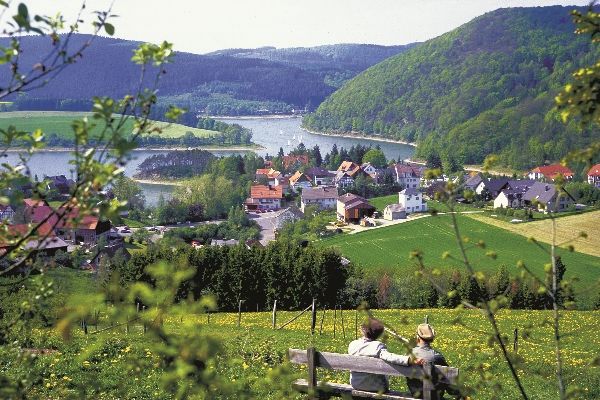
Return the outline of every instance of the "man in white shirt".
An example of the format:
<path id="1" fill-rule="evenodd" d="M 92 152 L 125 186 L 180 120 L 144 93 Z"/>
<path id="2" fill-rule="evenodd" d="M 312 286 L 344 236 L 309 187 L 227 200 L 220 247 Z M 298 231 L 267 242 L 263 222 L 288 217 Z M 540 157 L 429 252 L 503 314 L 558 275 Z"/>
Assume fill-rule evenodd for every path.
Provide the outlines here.
<path id="1" fill-rule="evenodd" d="M 361 328 L 364 336 L 349 343 L 348 354 L 353 355 L 379 358 L 390 363 L 407 366 L 412 364 L 419 365 L 423 365 L 424 361 L 421 359 L 414 359 L 409 356 L 392 353 L 388 351 L 385 344 L 377 340 L 384 331 L 384 326 L 378 319 L 370 318 Z M 373 392 L 379 392 L 383 393 L 389 390 L 388 376 L 375 374 L 351 371 L 350 379 L 350 383 L 354 389 Z"/>

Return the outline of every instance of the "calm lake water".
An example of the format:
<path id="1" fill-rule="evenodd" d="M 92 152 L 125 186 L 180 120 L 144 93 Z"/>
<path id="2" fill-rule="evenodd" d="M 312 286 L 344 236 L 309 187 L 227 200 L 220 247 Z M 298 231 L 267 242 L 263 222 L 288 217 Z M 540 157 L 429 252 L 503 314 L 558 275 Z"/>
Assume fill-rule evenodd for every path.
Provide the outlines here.
<path id="1" fill-rule="evenodd" d="M 335 142 L 339 148 L 343 147 L 348 148 L 356 144 L 380 146 L 388 159 L 404 159 L 410 157 L 414 150 L 412 146 L 394 143 L 381 142 L 365 139 L 359 139 L 327 136 L 312 134 L 300 129 L 301 118 L 285 118 L 273 119 L 266 118 L 262 119 L 223 119 L 224 122 L 236 123 L 253 130 L 253 141 L 266 149 L 255 152 L 263 156 L 267 154 L 276 155 L 281 146 L 286 153 L 296 147 L 301 139 L 307 148 L 312 148 L 315 144 L 319 146 L 323 155 L 330 151 Z M 37 174 L 40 179 L 45 175 L 58 175 L 62 174 L 72 178 L 71 167 L 68 162 L 71 157 L 70 152 L 54 151 L 36 153 L 30 161 L 29 166 L 33 175 Z M 173 186 L 158 184 L 140 184 L 145 194 L 148 205 L 155 205 L 161 193 L 166 199 L 171 197 Z M 138 166 L 145 158 L 151 155 L 165 153 L 165 151 L 154 151 L 142 150 L 133 152 L 132 158 L 126 166 L 125 175 L 130 176 L 135 174 Z M 19 161 L 17 153 L 9 153 L 7 157 L 0 161 L 15 165 Z M 221 156 L 236 153 L 232 151 L 213 151 L 214 155 Z"/>

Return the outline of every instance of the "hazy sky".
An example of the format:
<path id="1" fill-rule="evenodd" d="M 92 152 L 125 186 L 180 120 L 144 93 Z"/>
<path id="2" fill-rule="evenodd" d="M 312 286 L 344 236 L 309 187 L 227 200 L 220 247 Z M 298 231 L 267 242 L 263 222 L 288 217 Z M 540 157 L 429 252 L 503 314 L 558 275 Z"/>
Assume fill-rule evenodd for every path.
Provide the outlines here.
<path id="1" fill-rule="evenodd" d="M 113 12 L 121 16 L 113 21 L 117 37 L 142 41 L 159 42 L 163 40 L 174 42 L 177 50 L 201 53 L 228 48 L 251 48 L 263 46 L 290 47 L 342 43 L 370 43 L 387 45 L 400 44 L 426 40 L 448 31 L 486 12 L 502 7 L 587 4 L 588 0 L 520 0 L 313 0 L 114 0 Z M 30 13 L 53 14 L 58 10 L 72 20 L 76 14 L 80 0 L 28 0 Z M 112 0 L 87 0 L 88 11 L 107 8 Z M 88 23 L 83 31 L 89 31 Z"/>

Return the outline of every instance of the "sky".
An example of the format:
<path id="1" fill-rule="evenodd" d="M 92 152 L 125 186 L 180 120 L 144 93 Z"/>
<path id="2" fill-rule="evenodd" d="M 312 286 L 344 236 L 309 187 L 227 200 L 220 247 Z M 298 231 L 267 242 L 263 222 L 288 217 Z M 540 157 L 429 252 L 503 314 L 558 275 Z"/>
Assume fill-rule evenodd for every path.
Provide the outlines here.
<path id="1" fill-rule="evenodd" d="M 387 45 L 396 45 L 428 40 L 453 29 L 486 12 L 503 7 L 562 5 L 586 5 L 590 0 L 520 0 L 272 0 L 87 0 L 87 11 L 106 9 L 114 2 L 112 11 L 120 16 L 111 21 L 116 28 L 115 37 L 156 43 L 166 40 L 174 43 L 176 50 L 201 53 L 230 48 L 253 48 L 265 46 L 286 47 L 300 47 L 341 43 L 365 43 Z M 30 14 L 54 15 L 59 10 L 70 22 L 75 18 L 81 2 L 77 0 L 28 0 Z M 80 31 L 91 32 L 89 12 L 86 16 L 87 22 Z"/>

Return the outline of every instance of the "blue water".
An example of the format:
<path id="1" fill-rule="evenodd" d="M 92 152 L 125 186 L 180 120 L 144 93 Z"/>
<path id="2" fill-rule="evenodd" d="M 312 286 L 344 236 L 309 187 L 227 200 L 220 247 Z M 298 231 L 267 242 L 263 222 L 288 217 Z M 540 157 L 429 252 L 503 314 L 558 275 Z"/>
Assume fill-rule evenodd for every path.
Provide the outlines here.
<path id="1" fill-rule="evenodd" d="M 356 144 L 380 146 L 388 159 L 404 159 L 409 157 L 413 154 L 414 148 L 407 145 L 369 140 L 318 135 L 309 133 L 300 128 L 301 118 L 280 118 L 274 119 L 263 118 L 259 119 L 224 119 L 223 121 L 230 123 L 236 123 L 253 130 L 253 141 L 265 148 L 256 152 L 264 157 L 266 154 L 275 155 L 281 146 L 286 153 L 296 147 L 300 138 L 307 148 L 311 148 L 318 144 L 323 156 L 330 151 L 335 142 L 339 148 L 343 147 L 348 148 Z M 41 179 L 45 175 L 51 176 L 64 174 L 68 177 L 73 177 L 72 167 L 68 162 L 71 157 L 71 153 L 67 151 L 51 151 L 35 153 L 28 164 L 32 175 L 37 175 Z M 166 199 L 171 197 L 173 186 L 157 184 L 141 184 L 148 205 L 155 205 L 161 193 Z M 132 158 L 125 167 L 125 175 L 130 176 L 135 174 L 140 163 L 147 157 L 151 155 L 165 153 L 164 151 L 141 150 L 132 152 Z M 19 160 L 17 153 L 9 153 L 1 162 L 6 162 L 12 165 L 18 164 Z M 212 151 L 216 156 L 228 155 L 240 152 L 228 151 Z"/>

